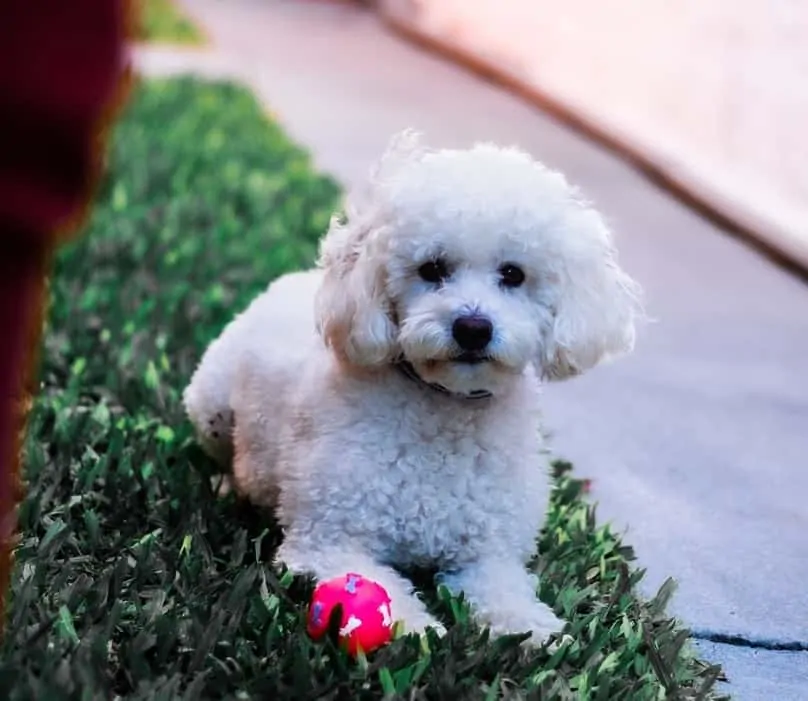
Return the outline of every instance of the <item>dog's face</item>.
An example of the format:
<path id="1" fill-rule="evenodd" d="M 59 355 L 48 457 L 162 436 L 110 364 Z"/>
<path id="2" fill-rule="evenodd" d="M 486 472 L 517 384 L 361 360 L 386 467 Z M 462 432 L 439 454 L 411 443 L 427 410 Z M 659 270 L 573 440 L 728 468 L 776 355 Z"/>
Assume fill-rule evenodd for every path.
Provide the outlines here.
<path id="1" fill-rule="evenodd" d="M 400 141 L 383 160 L 364 205 L 349 209 L 346 222 L 335 221 L 323 242 L 321 263 L 326 275 L 318 297 L 318 317 L 322 333 L 330 345 L 349 362 L 367 366 L 393 362 L 398 356 L 407 359 L 423 379 L 462 395 L 481 389 L 498 394 L 532 362 L 541 376 L 556 380 L 584 371 L 608 355 L 627 351 L 633 342 L 637 287 L 616 265 L 609 232 L 596 212 L 580 201 L 561 175 L 551 172 L 521 152 L 483 145 L 464 151 L 428 151 Z"/>
<path id="2" fill-rule="evenodd" d="M 467 211 L 464 223 L 455 229 L 420 221 L 417 213 L 402 212 L 395 230 L 409 233 L 391 238 L 387 258 L 387 291 L 397 327 L 396 346 L 424 380 L 442 385 L 451 391 L 464 394 L 479 390 L 495 392 L 513 376 L 519 374 L 536 355 L 541 339 L 542 317 L 549 311 L 551 286 L 548 274 L 526 250 L 513 226 L 513 221 L 501 212 L 485 211 L 485 202 L 479 202 L 480 211 Z"/>

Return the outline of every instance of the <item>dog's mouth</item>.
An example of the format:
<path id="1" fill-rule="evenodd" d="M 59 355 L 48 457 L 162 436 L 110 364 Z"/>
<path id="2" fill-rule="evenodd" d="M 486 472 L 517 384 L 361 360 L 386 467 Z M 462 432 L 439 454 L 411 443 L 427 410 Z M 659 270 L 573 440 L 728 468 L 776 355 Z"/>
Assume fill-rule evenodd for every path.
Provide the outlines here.
<path id="1" fill-rule="evenodd" d="M 481 364 L 491 362 L 493 359 L 488 355 L 483 353 L 467 351 L 452 357 L 451 362 L 470 365 Z"/>

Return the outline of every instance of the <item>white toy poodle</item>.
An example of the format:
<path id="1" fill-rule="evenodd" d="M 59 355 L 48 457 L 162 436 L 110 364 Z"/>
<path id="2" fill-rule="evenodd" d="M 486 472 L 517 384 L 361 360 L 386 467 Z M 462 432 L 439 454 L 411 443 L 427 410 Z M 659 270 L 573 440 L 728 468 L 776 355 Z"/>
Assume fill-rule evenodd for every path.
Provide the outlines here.
<path id="1" fill-rule="evenodd" d="M 183 398 L 205 450 L 232 468 L 235 487 L 253 502 L 274 508 L 286 534 L 277 558 L 293 571 L 324 579 L 355 571 L 382 584 L 391 596 L 393 616 L 411 632 L 439 626 L 398 570 L 412 566 L 434 566 L 450 590 L 463 593 L 479 620 L 497 633 L 529 632 L 538 644 L 563 627 L 551 609 L 537 599 L 537 580 L 527 570 L 551 490 L 540 428 L 540 381 L 561 379 L 584 372 L 603 359 L 632 349 L 638 305 L 638 287 L 618 266 L 609 230 L 597 212 L 580 199 L 564 178 L 517 150 L 483 143 L 467 150 L 429 150 L 412 131 L 396 137 L 361 195 L 349 199 L 344 216 L 334 218 L 322 242 L 319 269 L 286 275 L 270 285 L 209 347 Z"/>

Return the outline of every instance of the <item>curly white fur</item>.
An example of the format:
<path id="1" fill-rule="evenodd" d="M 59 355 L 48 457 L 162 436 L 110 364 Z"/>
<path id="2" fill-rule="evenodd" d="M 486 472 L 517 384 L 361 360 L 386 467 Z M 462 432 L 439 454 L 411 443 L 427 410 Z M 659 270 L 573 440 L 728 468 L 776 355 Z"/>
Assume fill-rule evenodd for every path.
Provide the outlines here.
<path id="1" fill-rule="evenodd" d="M 618 267 L 610 233 L 599 215 L 563 179 L 520 151 L 483 144 L 467 150 L 430 150 L 409 132 L 393 141 L 366 189 L 348 202 L 344 217 L 335 217 L 322 243 L 319 269 L 281 277 L 236 318 L 208 349 L 185 394 L 185 405 L 207 451 L 225 463 L 232 459 L 235 486 L 250 499 L 276 509 L 286 537 L 277 557 L 293 570 L 327 578 L 354 570 L 381 583 L 392 597 L 393 614 L 412 631 L 438 625 L 394 567 L 437 565 L 448 587 L 462 591 L 482 621 L 499 633 L 529 631 L 538 643 L 562 627 L 551 609 L 536 599 L 536 583 L 526 570 L 547 503 L 549 484 L 540 432 L 539 379 L 562 379 L 585 371 L 604 359 L 632 348 L 639 293 L 634 282 Z M 472 314 L 490 319 L 494 331 L 482 363 L 461 362 L 451 328 L 455 318 Z M 449 394 L 434 391 L 396 371 L 395 360 L 403 356 L 425 382 L 440 384 Z M 444 281 L 423 281 L 418 268 L 437 259 L 447 268 Z M 518 266 L 526 275 L 522 286 L 503 286 L 501 271 L 504 264 Z M 491 398 L 471 400 L 462 395 L 485 389 Z"/>

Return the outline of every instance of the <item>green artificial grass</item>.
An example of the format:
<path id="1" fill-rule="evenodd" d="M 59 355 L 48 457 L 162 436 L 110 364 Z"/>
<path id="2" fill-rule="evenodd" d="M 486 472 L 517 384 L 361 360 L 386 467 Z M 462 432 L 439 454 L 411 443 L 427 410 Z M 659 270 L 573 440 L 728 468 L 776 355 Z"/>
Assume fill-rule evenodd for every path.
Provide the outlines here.
<path id="1" fill-rule="evenodd" d="M 175 5 L 174 0 L 135 0 L 139 22 L 137 38 L 145 41 L 194 45 L 203 43 L 204 37 L 195 24 Z"/>
<path id="2" fill-rule="evenodd" d="M 718 672 L 689 655 L 685 633 L 663 611 L 670 586 L 655 601 L 642 601 L 633 593 L 642 573 L 629 567 L 632 554 L 607 527 L 598 527 L 581 483 L 564 463 L 556 464 L 549 520 L 539 539 L 542 598 L 571 623 L 570 634 L 556 650 L 523 651 L 516 636 L 492 640 L 469 621 L 465 604 L 425 585 L 429 602 L 450 627 L 446 638 L 405 636 L 367 658 L 352 662 L 331 641 L 313 644 L 305 634 L 304 616 L 312 583 L 273 570 L 269 563 L 281 536 L 270 516 L 232 497 L 216 498 L 211 483 L 217 472 L 195 443 L 179 396 L 206 344 L 273 276 L 312 263 L 317 241 L 339 199 L 335 183 L 313 172 L 308 157 L 267 120 L 249 92 L 235 86 L 184 79 L 140 85 L 113 136 L 108 173 L 85 235 L 61 251 L 55 265 L 41 371 L 41 391 L 33 406 L 24 456 L 29 492 L 20 512 L 21 533 L 5 640 L 0 655 L 0 699 L 377 699 L 616 699 L 710 698 Z"/>

